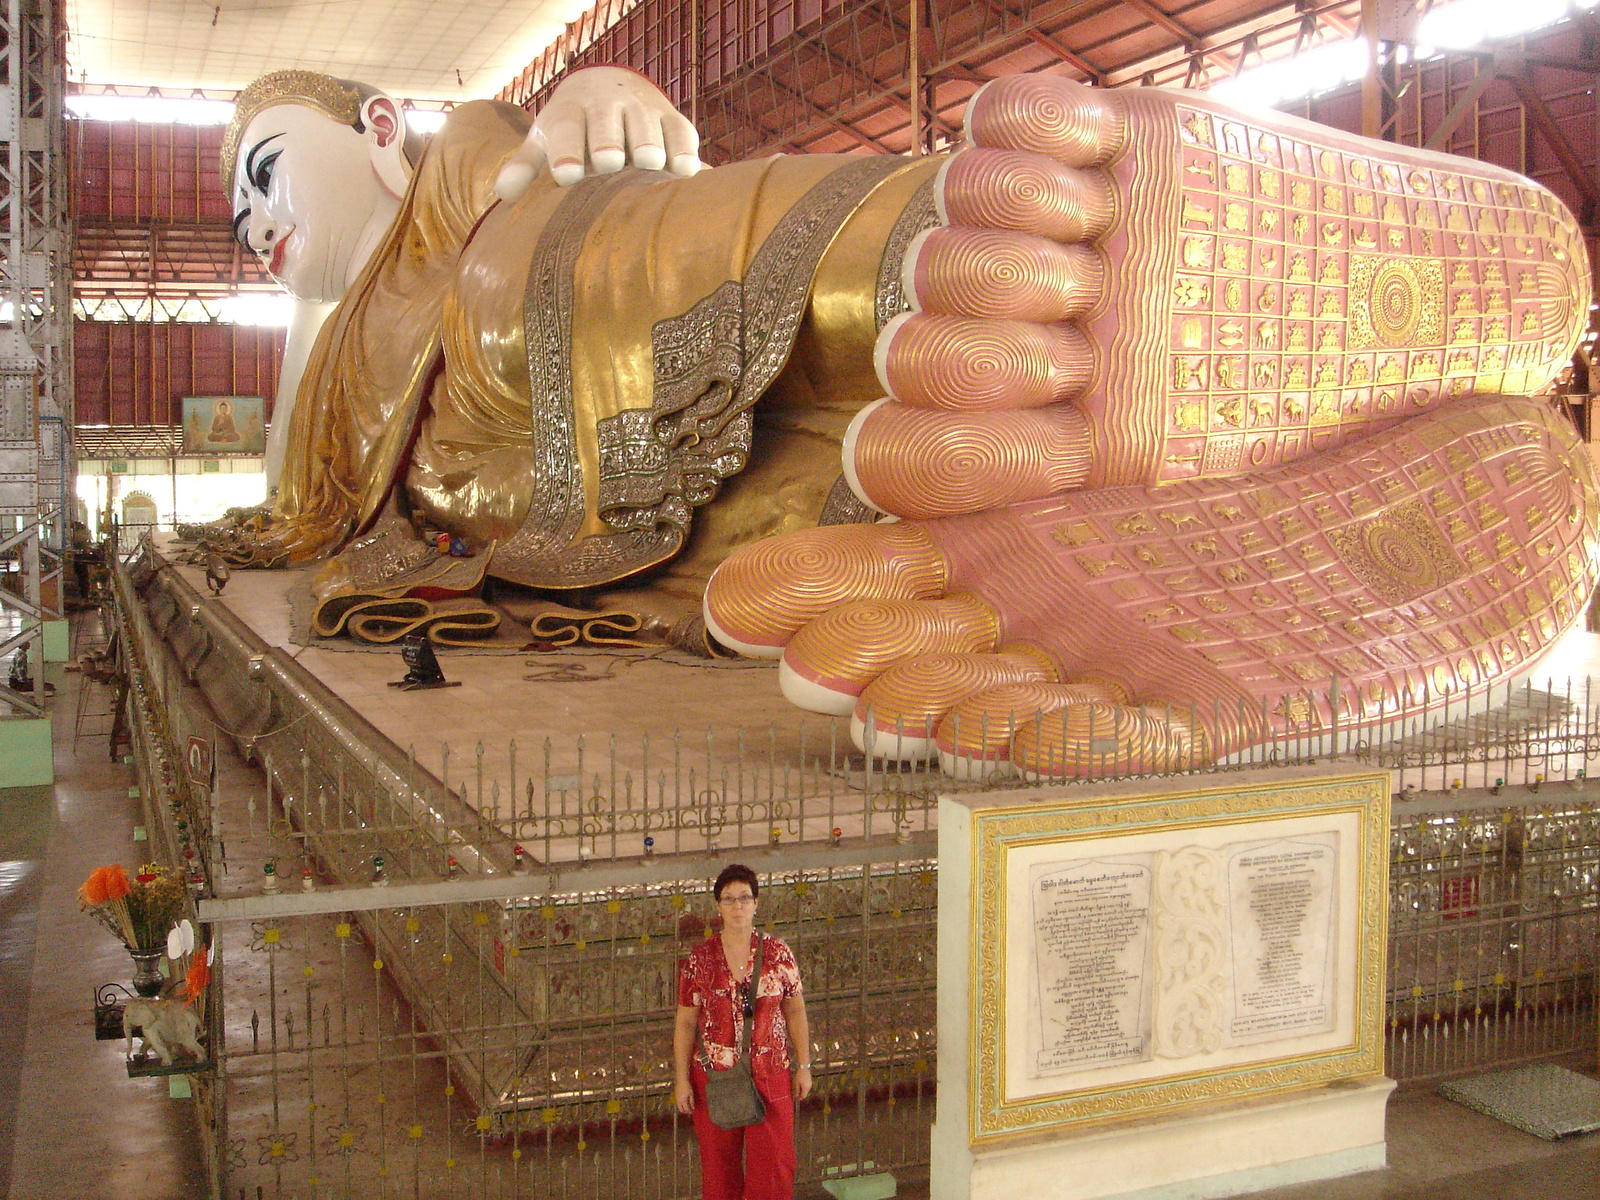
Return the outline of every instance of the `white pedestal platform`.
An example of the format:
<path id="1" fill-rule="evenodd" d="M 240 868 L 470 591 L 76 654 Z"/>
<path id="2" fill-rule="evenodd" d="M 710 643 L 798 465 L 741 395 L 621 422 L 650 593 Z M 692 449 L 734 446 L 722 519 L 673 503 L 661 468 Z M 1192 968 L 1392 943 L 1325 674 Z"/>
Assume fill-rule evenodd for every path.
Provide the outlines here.
<path id="1" fill-rule="evenodd" d="M 1194 1114 L 1151 1118 L 970 1150 L 964 1127 L 945 1137 L 937 1124 L 932 1132 L 931 1200 L 1207 1200 L 1376 1169 L 1386 1165 L 1385 1108 L 1394 1081 L 1382 1079 L 1358 1084 L 1335 1084 L 1277 1099 L 1258 1099 Z"/>

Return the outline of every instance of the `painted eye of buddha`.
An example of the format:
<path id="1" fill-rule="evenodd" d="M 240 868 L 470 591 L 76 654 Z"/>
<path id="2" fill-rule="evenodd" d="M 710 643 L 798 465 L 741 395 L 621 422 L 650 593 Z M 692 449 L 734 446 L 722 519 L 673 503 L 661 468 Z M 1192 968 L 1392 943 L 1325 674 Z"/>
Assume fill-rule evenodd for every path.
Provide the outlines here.
<path id="1" fill-rule="evenodd" d="M 255 144 L 250 150 L 245 161 L 245 177 L 251 189 L 264 196 L 270 186 L 275 170 L 275 165 L 282 152 L 282 148 L 277 148 L 257 159 L 264 147 L 282 137 L 282 134 L 275 134 Z M 231 224 L 231 232 L 234 240 L 247 250 L 252 250 L 245 227 L 251 214 L 251 208 L 247 206 L 237 212 Z"/>
<path id="2" fill-rule="evenodd" d="M 281 150 L 276 150 L 263 157 L 259 163 L 247 163 L 247 174 L 252 187 L 265 195 L 271 183 L 276 162 L 281 154 Z"/>

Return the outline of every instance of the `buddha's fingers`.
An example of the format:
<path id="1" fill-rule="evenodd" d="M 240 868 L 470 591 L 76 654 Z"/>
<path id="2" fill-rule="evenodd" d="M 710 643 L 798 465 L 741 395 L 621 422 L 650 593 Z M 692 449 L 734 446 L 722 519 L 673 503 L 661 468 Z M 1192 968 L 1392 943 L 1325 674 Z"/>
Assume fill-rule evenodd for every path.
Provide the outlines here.
<path id="1" fill-rule="evenodd" d="M 988 654 L 995 650 L 1000 630 L 1000 617 L 988 603 L 974 594 L 957 592 L 939 600 L 862 601 L 840 605 L 802 627 L 788 642 L 780 667 L 780 684 L 789 702 L 809 711 L 845 716 L 853 714 L 859 696 L 874 679 L 903 660 L 931 653 Z"/>
<path id="2" fill-rule="evenodd" d="M 842 460 L 847 480 L 860 499 L 881 511 L 912 519 L 980 512 L 1018 502 L 1046 497 L 1080 485 L 1089 472 L 1091 445 L 1085 418 L 1071 405 L 1057 404 L 1034 410 L 957 413 L 918 408 L 887 399 L 865 408 L 852 422 L 842 446 Z"/>
<path id="3" fill-rule="evenodd" d="M 622 111 L 623 123 L 630 165 L 645 170 L 660 170 L 665 167 L 667 160 L 664 135 L 659 114 L 636 106 L 628 106 Z"/>
<path id="4" fill-rule="evenodd" d="M 699 158 L 699 135 L 693 124 L 685 117 L 674 110 L 661 114 L 661 122 L 667 169 L 673 174 L 686 177 L 696 174 L 706 165 Z"/>
<path id="5" fill-rule="evenodd" d="M 692 176 L 704 166 L 698 158 L 699 136 L 692 124 L 678 112 L 669 108 L 655 108 L 636 103 L 625 107 L 623 111 L 625 131 L 632 165 L 641 169 L 656 170 L 666 169 L 679 176 Z"/>
<path id="6" fill-rule="evenodd" d="M 612 174 L 624 168 L 628 161 L 624 107 L 599 106 L 587 111 L 586 129 L 588 162 L 594 174 Z M 552 163 L 556 160 L 552 141 Z"/>
<path id="7" fill-rule="evenodd" d="M 530 136 L 530 140 L 542 140 L 545 147 L 550 171 L 557 184 L 569 186 L 585 177 L 591 164 L 589 157 L 589 122 L 585 111 L 567 106 L 542 115 Z"/>
<path id="8" fill-rule="evenodd" d="M 839 604 L 870 599 L 895 600 L 934 599 L 943 596 L 949 571 L 943 554 L 926 534 L 913 525 L 893 524 L 820 527 L 765 539 L 741 548 L 720 565 L 707 585 L 703 615 L 711 635 L 730 648 L 750 657 L 778 658 L 795 631 Z"/>
<path id="9" fill-rule="evenodd" d="M 495 185 L 496 194 L 504 201 L 512 202 L 520 198 L 528 189 L 548 164 L 542 138 L 530 139 L 516 149 L 502 166 L 496 178 Z"/>

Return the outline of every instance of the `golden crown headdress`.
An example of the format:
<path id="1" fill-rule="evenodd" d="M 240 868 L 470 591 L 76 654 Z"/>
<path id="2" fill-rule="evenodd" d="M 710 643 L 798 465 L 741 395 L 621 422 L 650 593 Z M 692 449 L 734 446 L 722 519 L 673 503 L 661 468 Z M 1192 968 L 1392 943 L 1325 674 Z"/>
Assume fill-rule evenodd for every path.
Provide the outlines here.
<path id="1" fill-rule="evenodd" d="M 348 82 L 320 73 L 298 69 L 288 69 L 270 73 L 255 80 L 237 95 L 233 116 L 224 132 L 221 150 L 221 171 L 224 188 L 232 190 L 239 147 L 245 127 L 262 111 L 277 104 L 298 103 L 311 107 L 339 123 L 354 126 L 359 122 L 362 98 L 358 89 Z"/>

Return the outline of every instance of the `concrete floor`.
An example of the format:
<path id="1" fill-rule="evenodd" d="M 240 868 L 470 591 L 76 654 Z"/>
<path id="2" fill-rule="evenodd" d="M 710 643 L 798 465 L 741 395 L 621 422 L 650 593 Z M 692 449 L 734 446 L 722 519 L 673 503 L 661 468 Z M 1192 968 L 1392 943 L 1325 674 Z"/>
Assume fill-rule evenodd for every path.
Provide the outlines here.
<path id="1" fill-rule="evenodd" d="M 190 1101 L 170 1097 L 165 1079 L 127 1079 L 121 1043 L 93 1040 L 91 1003 L 96 985 L 128 977 L 128 958 L 111 936 L 78 911 L 77 888 L 93 867 L 109 862 L 138 863 L 141 846 L 132 839 L 138 806 L 127 795 L 130 768 L 107 761 L 107 719 L 88 715 L 85 734 L 74 744 L 80 677 L 57 672 L 55 786 L 0 791 L 0 1184 L 14 1200 L 72 1197 L 76 1200 L 164 1200 L 204 1196 L 206 1191 Z M 1258 1193 L 1259 1200 L 1568 1200 L 1600 1199 L 1600 1133 L 1549 1144 L 1416 1088 L 1399 1093 L 1389 1106 L 1390 1167 L 1360 1176 Z M 902 1181 L 901 1196 L 927 1197 L 926 1179 Z M 1566 1065 L 1594 1074 L 1594 1063 L 1569 1060 Z"/>
<path id="2" fill-rule="evenodd" d="M 1595 1200 L 1600 1197 L 1600 1132 L 1549 1143 L 1440 1097 L 1428 1086 L 1417 1086 L 1396 1091 L 1387 1108 L 1388 1167 L 1354 1176 L 1249 1193 L 1250 1200 Z M 899 1200 L 927 1200 L 930 1193 L 927 1178 L 899 1180 Z M 1594 1076 L 1595 1063 L 1568 1057 L 1560 1064 Z M 1175 1190 L 1168 1200 L 1185 1200 L 1193 1194 Z M 1042 1195 L 1025 1200 L 1049 1200 Z"/>
<path id="3" fill-rule="evenodd" d="M 79 676 L 52 668 L 49 677 L 60 687 L 54 706 L 56 784 L 49 787 L 0 790 L 0 1193 L 17 1200 L 187 1200 L 207 1195 L 191 1101 L 170 1098 L 165 1078 L 127 1078 L 122 1041 L 95 1042 L 92 1012 L 96 986 L 129 979 L 129 956 L 104 928 L 80 912 L 77 891 L 92 869 L 111 862 L 138 864 L 141 847 L 132 839 L 138 806 L 127 797 L 131 767 L 109 762 L 105 734 L 73 744 Z"/>
<path id="4" fill-rule="evenodd" d="M 1252 1200 L 1593 1200 L 1600 1195 L 1600 1132 L 1550 1143 L 1439 1097 L 1429 1088 L 1420 1087 L 1397 1093 L 1388 1108 L 1389 1168 L 1352 1177 L 1256 1193 Z M 1562 1064 L 1594 1075 L 1594 1063 L 1567 1059 Z"/>

